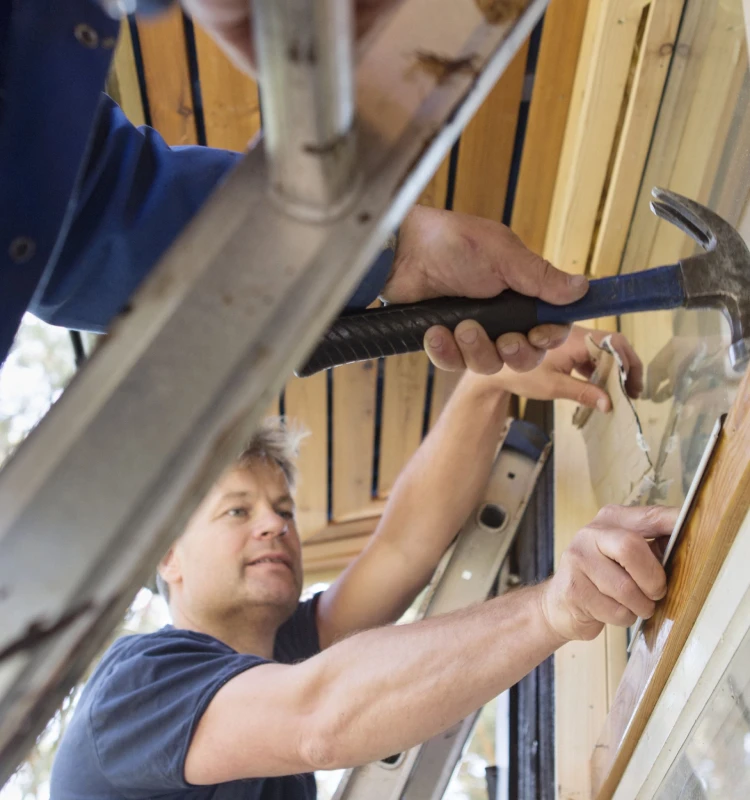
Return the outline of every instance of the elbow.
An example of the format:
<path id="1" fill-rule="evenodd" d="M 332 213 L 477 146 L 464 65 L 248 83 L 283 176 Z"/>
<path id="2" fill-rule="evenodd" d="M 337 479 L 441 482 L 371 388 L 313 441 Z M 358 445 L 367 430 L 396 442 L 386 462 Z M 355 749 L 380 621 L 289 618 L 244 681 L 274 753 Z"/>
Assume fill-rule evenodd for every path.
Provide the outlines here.
<path id="1" fill-rule="evenodd" d="M 330 702 L 320 705 L 308 715 L 307 722 L 299 727 L 300 734 L 299 747 L 301 758 L 310 771 L 327 771 L 357 766 L 353 738 L 346 735 L 349 728 L 349 714 L 337 704 L 338 708 L 332 708 Z"/>

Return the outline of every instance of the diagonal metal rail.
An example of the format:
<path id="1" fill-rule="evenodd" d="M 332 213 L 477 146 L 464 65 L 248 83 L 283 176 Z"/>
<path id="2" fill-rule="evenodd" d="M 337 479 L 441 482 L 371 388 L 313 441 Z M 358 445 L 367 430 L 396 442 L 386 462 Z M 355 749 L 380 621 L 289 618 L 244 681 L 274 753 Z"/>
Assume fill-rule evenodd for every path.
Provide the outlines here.
<path id="1" fill-rule="evenodd" d="M 68 690 L 80 676 L 206 490 L 237 451 L 289 374 L 309 353 L 388 236 L 400 222 L 462 130 L 540 18 L 547 0 L 532 0 L 517 21 L 489 24 L 473 0 L 404 0 L 360 57 L 355 74 L 358 188 L 333 220 L 306 222 L 284 210 L 284 201 L 269 200 L 267 165 L 262 144 L 252 150 L 168 252 L 104 343 L 0 474 L 0 786 L 9 777 Z M 335 202 L 332 194 L 317 194 L 312 201 Z"/>

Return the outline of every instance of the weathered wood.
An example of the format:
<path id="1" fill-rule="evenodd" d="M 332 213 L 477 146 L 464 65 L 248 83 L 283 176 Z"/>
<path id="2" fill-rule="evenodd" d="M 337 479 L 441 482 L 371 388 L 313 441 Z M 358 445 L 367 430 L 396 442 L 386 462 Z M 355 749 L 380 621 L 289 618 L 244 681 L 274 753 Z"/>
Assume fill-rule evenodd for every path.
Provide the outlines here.
<path id="1" fill-rule="evenodd" d="M 618 272 L 644 169 L 682 15 L 685 0 L 652 0 L 646 11 L 647 15 L 627 105 L 611 175 L 607 180 L 605 201 L 588 272 L 595 277 L 614 275 Z"/>
<path id="2" fill-rule="evenodd" d="M 636 640 L 613 706 L 592 756 L 593 786 L 597 800 L 605 800 L 611 797 L 672 670 L 740 526 L 750 507 L 750 374 L 746 374 L 719 439 L 691 513 L 667 570 L 669 583 L 668 594 Z"/>
<path id="3" fill-rule="evenodd" d="M 228 59 L 210 36 L 196 24 L 195 38 L 201 88 L 202 103 L 207 145 L 214 147 L 238 151 L 244 151 L 252 138 L 257 134 L 261 127 L 259 98 L 257 85 L 254 80 L 240 72 Z"/>
<path id="4" fill-rule="evenodd" d="M 374 419 L 376 399 L 377 361 L 373 360 L 335 368 L 333 374 L 333 485 L 332 514 L 334 521 L 341 522 L 362 516 L 372 504 L 372 471 L 374 455 Z"/>
<path id="5" fill-rule="evenodd" d="M 539 253 L 543 250 L 575 76 L 589 0 L 552 0 L 545 15 L 516 191 L 514 199 L 511 227 L 531 250 Z"/>
<path id="6" fill-rule="evenodd" d="M 303 556 L 303 566 L 306 573 L 314 572 L 319 573 L 343 569 L 360 554 L 368 542 L 377 525 L 378 518 L 374 517 L 361 520 L 354 523 L 344 523 L 345 529 L 339 531 L 340 525 L 332 524 L 328 530 L 322 533 L 329 534 L 323 538 L 316 537 L 304 543 L 302 552 Z"/>
<path id="7" fill-rule="evenodd" d="M 545 254 L 557 267 L 576 272 L 584 272 L 588 261 L 595 225 L 616 135 L 642 14 L 642 0 L 604 0 L 589 5 L 561 158 L 550 215 L 550 221 L 545 244 Z"/>
<path id="8" fill-rule="evenodd" d="M 512 159 L 519 110 L 522 96 L 528 51 L 528 40 L 520 50 L 461 136 L 453 202 L 453 210 L 476 215 L 500 222 L 502 220 Z"/>
<path id="9" fill-rule="evenodd" d="M 194 107 L 188 63 L 182 13 L 179 6 L 173 6 L 171 10 L 153 19 L 139 19 L 138 32 L 146 79 L 148 100 L 152 124 L 170 145 L 197 144 Z"/>
<path id="10" fill-rule="evenodd" d="M 120 27 L 120 34 L 107 86 L 107 92 L 118 104 L 131 122 L 137 126 L 145 124 L 145 115 L 135 60 L 129 21 L 125 18 Z"/>
<path id="11" fill-rule="evenodd" d="M 298 528 L 303 541 L 314 536 L 326 528 L 328 524 L 328 415 L 327 374 L 322 372 L 307 378 L 293 378 L 287 384 L 285 390 L 285 415 L 290 422 L 302 424 L 311 434 L 302 443 L 298 460 L 299 480 L 295 494 Z"/>

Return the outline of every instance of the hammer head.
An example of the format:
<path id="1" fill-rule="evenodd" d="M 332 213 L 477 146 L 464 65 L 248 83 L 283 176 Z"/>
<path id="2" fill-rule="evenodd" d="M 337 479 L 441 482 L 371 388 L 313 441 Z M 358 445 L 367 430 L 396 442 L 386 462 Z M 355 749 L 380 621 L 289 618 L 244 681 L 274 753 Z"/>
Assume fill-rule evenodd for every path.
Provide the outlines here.
<path id="1" fill-rule="evenodd" d="M 651 209 L 658 216 L 675 225 L 697 242 L 706 251 L 680 260 L 685 296 L 685 308 L 720 308 L 730 325 L 732 340 L 729 353 L 732 366 L 737 370 L 742 369 L 750 357 L 750 251 L 739 233 L 727 222 L 711 210 L 698 203 L 668 190 L 653 188 Z"/>

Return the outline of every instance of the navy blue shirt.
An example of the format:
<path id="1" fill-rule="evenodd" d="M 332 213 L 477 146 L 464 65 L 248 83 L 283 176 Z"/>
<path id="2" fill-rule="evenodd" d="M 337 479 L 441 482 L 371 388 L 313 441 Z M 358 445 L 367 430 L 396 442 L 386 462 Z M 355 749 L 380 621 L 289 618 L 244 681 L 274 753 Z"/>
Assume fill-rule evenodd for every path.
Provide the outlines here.
<path id="1" fill-rule="evenodd" d="M 169 147 L 153 129 L 133 127 L 119 108 L 103 91 L 120 25 L 108 17 L 93 0 L 0 0 L 0 365 L 4 360 L 24 312 L 28 310 L 51 324 L 103 332 L 156 262 L 240 157 L 237 153 L 199 146 Z M 389 252 L 383 253 L 348 305 L 361 308 L 376 298 L 393 261 Z"/>
<path id="2" fill-rule="evenodd" d="M 154 634 L 124 636 L 111 646 L 87 683 L 58 750 L 51 775 L 51 800 L 212 800 L 315 800 L 315 783 L 313 774 L 235 781 L 213 786 L 192 786 L 184 778 L 185 759 L 195 727 L 216 692 L 231 678 L 268 660 L 253 655 L 241 654 L 211 636 L 167 626 Z M 317 596 L 300 604 L 291 618 L 278 630 L 273 660 L 289 664 L 311 657 L 320 651 L 315 616 Z M 253 714 L 252 708 L 238 709 L 238 713 Z M 263 728 L 263 719 L 256 720 L 259 728 Z"/>

